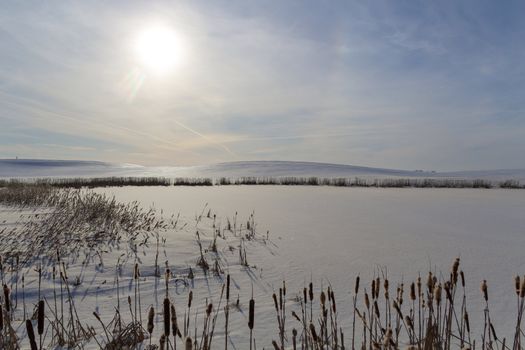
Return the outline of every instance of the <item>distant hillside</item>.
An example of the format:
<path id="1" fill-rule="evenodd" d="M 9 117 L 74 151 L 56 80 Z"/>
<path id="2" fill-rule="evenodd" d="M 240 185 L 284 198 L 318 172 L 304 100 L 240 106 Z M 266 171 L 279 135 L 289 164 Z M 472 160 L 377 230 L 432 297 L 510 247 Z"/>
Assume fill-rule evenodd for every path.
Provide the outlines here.
<path id="1" fill-rule="evenodd" d="M 209 177 L 213 178 L 224 177 L 280 177 L 289 176 L 342 177 L 383 178 L 446 178 L 469 179 L 504 180 L 511 179 L 525 182 L 525 169 L 519 169 L 475 171 L 439 172 L 377 168 L 338 164 L 307 162 L 281 161 L 244 161 L 185 167 L 145 167 L 138 165 L 100 162 L 96 161 L 60 160 L 0 159 L 0 177 L 66 177 L 73 176 L 77 177 L 134 176 L 194 177 Z"/>

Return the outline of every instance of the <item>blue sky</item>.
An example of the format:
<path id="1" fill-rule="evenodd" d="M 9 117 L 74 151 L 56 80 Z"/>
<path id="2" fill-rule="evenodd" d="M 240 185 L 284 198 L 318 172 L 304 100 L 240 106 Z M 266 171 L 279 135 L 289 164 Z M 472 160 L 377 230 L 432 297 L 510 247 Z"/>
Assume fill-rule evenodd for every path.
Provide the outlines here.
<path id="1" fill-rule="evenodd" d="M 525 168 L 525 20 L 525 1 L 212 1 L 12 2 L 3 4 L 0 19 L 0 158 L 22 157 L 33 158 L 87 159 L 155 165 L 186 165 L 239 160 L 295 160 L 329 162 L 393 168 L 451 170 L 466 169 Z M 180 42 L 181 63 L 165 74 L 153 74 L 139 63 L 133 46 L 140 33 L 159 22 L 174 29 Z"/>

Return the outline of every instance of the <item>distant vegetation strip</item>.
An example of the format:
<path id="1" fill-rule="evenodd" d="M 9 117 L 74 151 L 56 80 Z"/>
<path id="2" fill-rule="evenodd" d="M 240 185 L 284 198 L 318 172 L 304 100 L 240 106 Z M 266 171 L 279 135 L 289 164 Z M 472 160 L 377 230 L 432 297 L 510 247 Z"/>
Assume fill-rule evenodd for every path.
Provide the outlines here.
<path id="1" fill-rule="evenodd" d="M 277 185 L 300 186 L 320 186 L 353 187 L 400 188 L 490 188 L 525 189 L 525 185 L 516 180 L 494 181 L 479 179 L 423 178 L 397 178 L 369 179 L 356 177 L 350 178 L 339 177 L 335 178 L 309 177 L 245 177 L 231 178 L 227 177 L 213 178 L 203 178 L 181 177 L 177 178 L 155 177 L 96 177 L 94 178 L 32 178 L 22 179 L 18 178 L 0 180 L 0 187 L 22 186 L 29 185 L 49 186 L 60 188 L 89 188 L 135 186 L 219 186 L 242 185 Z"/>

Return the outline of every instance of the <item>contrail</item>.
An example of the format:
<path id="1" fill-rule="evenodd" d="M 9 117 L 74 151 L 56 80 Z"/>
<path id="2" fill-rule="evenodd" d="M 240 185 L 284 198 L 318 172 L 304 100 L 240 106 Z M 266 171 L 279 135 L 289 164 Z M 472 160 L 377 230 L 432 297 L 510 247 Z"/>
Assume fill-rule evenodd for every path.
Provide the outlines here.
<path id="1" fill-rule="evenodd" d="M 2 102 L 26 109 L 27 109 L 40 114 L 44 113 L 56 117 L 67 120 L 89 125 L 91 126 L 92 124 L 81 118 L 72 117 L 72 116 L 57 112 L 48 110 L 39 103 L 21 97 L 15 96 L 0 90 L 0 94 L 8 98 L 21 100 L 23 102 L 18 102 L 10 100 L 5 100 Z M 125 132 L 147 137 L 163 143 L 168 144 L 179 150 L 187 151 L 187 148 L 181 147 L 180 144 L 167 140 L 146 132 L 133 129 L 124 126 L 116 125 L 106 122 L 97 121 L 97 124 L 104 126 L 110 129 L 125 131 Z M 211 139 L 207 136 L 191 128 L 176 120 L 172 120 L 180 127 L 205 140 L 217 148 L 224 150 L 229 154 L 236 157 L 236 154 L 231 151 L 228 147 Z"/>

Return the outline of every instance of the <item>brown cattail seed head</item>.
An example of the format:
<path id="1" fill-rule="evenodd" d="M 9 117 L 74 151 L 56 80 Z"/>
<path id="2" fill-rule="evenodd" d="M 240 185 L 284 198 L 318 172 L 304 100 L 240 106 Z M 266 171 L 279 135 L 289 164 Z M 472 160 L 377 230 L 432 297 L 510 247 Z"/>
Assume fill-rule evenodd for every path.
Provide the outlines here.
<path id="1" fill-rule="evenodd" d="M 434 298 L 436 302 L 437 305 L 440 305 L 441 301 L 442 288 L 440 283 L 435 287 L 434 292 Z"/>
<path id="2" fill-rule="evenodd" d="M 252 329 L 253 331 L 254 323 L 254 311 L 255 303 L 254 299 L 250 299 L 249 306 L 249 320 L 248 325 L 251 331 Z"/>
<path id="3" fill-rule="evenodd" d="M 375 290 L 376 290 L 375 286 L 376 282 L 375 280 L 376 279 L 372 280 L 371 287 L 372 299 L 375 299 L 376 297 Z"/>
<path id="4" fill-rule="evenodd" d="M 292 311 L 292 316 L 299 322 L 301 322 L 301 320 L 295 311 Z"/>
<path id="5" fill-rule="evenodd" d="M 189 293 L 188 304 L 188 308 L 191 308 L 191 305 L 193 297 L 193 291 L 190 291 Z"/>
<path id="6" fill-rule="evenodd" d="M 465 278 L 464 273 L 462 270 L 460 272 L 461 282 L 463 289 L 465 286 Z"/>
<path id="7" fill-rule="evenodd" d="M 325 295 L 324 291 L 322 291 L 320 296 L 320 300 L 323 307 L 325 306 L 326 299 L 326 295 Z"/>
<path id="8" fill-rule="evenodd" d="M 432 293 L 432 292 L 434 289 L 433 277 L 431 272 L 429 272 L 427 279 L 427 286 L 429 294 Z"/>
<path id="9" fill-rule="evenodd" d="M 377 318 L 381 317 L 380 316 L 380 314 L 377 301 L 374 301 L 374 311 Z"/>
<path id="10" fill-rule="evenodd" d="M 416 295 L 415 284 L 413 281 L 410 287 L 410 299 L 413 301 L 417 300 L 416 299 Z"/>
<path id="11" fill-rule="evenodd" d="M 230 298 L 230 276 L 228 273 L 227 277 L 226 288 L 226 299 L 229 300 Z"/>
<path id="12" fill-rule="evenodd" d="M 408 316 L 409 315 L 405 316 L 405 321 L 408 327 L 412 330 L 414 330 L 414 325 L 412 319 Z"/>
<path id="13" fill-rule="evenodd" d="M 44 323 L 45 311 L 45 307 L 44 300 L 40 300 L 38 306 L 38 314 L 37 321 L 38 319 L 37 326 L 38 334 L 41 335 L 43 334 L 44 330 Z"/>
<path id="14" fill-rule="evenodd" d="M 357 295 L 359 290 L 360 278 L 360 276 L 358 276 L 356 277 L 355 288 L 355 294 Z"/>
<path id="15" fill-rule="evenodd" d="M 458 271 L 460 262 L 460 259 L 458 258 L 456 258 L 453 264 L 452 269 L 452 281 L 454 285 L 457 284 L 458 275 Z"/>
<path id="16" fill-rule="evenodd" d="M 518 274 L 515 278 L 515 289 L 516 293 L 519 297 L 520 294 L 521 286 L 520 280 L 520 276 Z"/>
<path id="17" fill-rule="evenodd" d="M 167 338 L 170 334 L 170 302 L 169 298 L 165 298 L 163 303 L 164 329 L 164 334 Z"/>
<path id="18" fill-rule="evenodd" d="M 313 291 L 313 284 L 311 281 L 309 284 L 309 296 L 310 302 L 312 302 L 314 298 Z"/>
<path id="19" fill-rule="evenodd" d="M 155 308 L 151 307 L 148 314 L 148 319 L 147 330 L 150 335 L 152 334 L 154 327 L 154 318 L 155 312 L 154 314 L 154 309 Z"/>
<path id="20" fill-rule="evenodd" d="M 483 296 L 486 302 L 487 300 L 488 302 L 488 290 L 486 280 L 483 280 L 482 284 L 481 282 L 481 290 L 483 294 Z"/>
<path id="21" fill-rule="evenodd" d="M 5 283 L 3 287 L 4 297 L 5 307 L 8 314 L 10 311 L 10 292 L 9 288 Z"/>
<path id="22" fill-rule="evenodd" d="M 370 302 L 369 297 L 367 292 L 365 290 L 365 305 L 368 311 L 370 308 Z"/>
<path id="23" fill-rule="evenodd" d="M 187 337 L 185 343 L 185 350 L 193 350 L 193 343 L 191 337 Z"/>
<path id="24" fill-rule="evenodd" d="M 163 335 L 161 335 L 160 340 L 160 350 L 165 350 L 166 337 L 163 333 Z"/>
<path id="25" fill-rule="evenodd" d="M 209 317 L 212 311 L 213 306 L 212 306 L 211 302 L 210 304 L 208 304 L 206 311 L 207 316 Z"/>
<path id="26" fill-rule="evenodd" d="M 37 350 L 38 348 L 36 343 L 34 330 L 33 327 L 31 320 L 27 319 L 29 320 L 26 320 L 26 327 L 28 338 L 30 342 L 30 344 L 31 350 Z"/>
<path id="27" fill-rule="evenodd" d="M 315 327 L 312 322 L 309 326 L 311 335 L 315 343 L 316 342 L 317 344 L 318 340 L 318 337 L 316 332 Z"/>
<path id="28" fill-rule="evenodd" d="M 179 334 L 180 331 L 178 329 L 177 319 L 175 306 L 173 303 L 171 306 L 171 317 L 172 333 L 174 337 Z"/>

